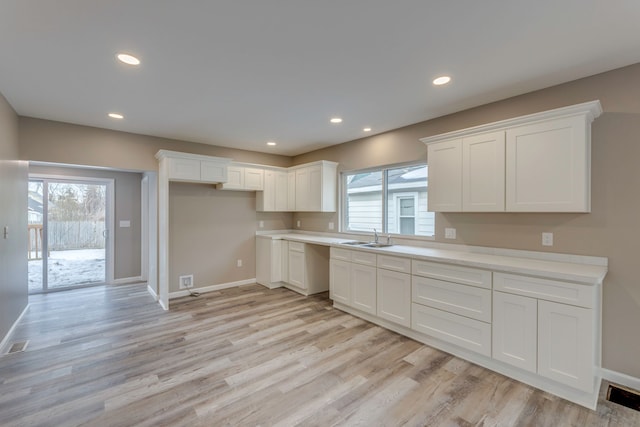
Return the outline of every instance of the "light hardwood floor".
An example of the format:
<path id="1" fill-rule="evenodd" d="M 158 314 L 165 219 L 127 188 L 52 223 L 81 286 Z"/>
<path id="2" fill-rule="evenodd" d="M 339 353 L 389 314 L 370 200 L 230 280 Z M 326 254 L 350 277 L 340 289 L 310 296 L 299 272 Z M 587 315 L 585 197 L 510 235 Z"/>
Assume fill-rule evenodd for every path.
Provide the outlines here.
<path id="1" fill-rule="evenodd" d="M 30 340 L 26 351 L 0 357 L 0 426 L 248 426 L 265 425 L 354 426 L 534 426 L 627 426 L 640 425 L 640 413 L 603 400 L 593 412 L 331 308 L 326 295 L 305 298 L 285 289 L 270 290 L 255 284 L 173 301 L 171 312 L 163 312 L 141 285 L 90 288 L 31 297 L 31 307 L 17 329 L 12 341 Z"/>

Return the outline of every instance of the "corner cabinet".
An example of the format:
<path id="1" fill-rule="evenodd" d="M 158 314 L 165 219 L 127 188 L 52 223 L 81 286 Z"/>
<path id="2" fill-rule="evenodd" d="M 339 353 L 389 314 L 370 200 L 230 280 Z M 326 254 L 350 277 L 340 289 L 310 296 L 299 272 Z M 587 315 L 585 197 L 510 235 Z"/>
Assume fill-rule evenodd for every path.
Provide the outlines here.
<path id="1" fill-rule="evenodd" d="M 428 147 L 429 181 L 428 206 L 431 211 L 440 212 L 590 212 L 590 182 L 591 122 L 603 112 L 598 100 L 586 103 L 515 118 L 421 139 Z"/>
<path id="2" fill-rule="evenodd" d="M 337 202 L 337 163 L 326 161 L 320 161 L 289 168 L 294 171 L 295 177 L 293 193 L 295 196 L 295 211 L 332 212 L 336 212 Z"/>

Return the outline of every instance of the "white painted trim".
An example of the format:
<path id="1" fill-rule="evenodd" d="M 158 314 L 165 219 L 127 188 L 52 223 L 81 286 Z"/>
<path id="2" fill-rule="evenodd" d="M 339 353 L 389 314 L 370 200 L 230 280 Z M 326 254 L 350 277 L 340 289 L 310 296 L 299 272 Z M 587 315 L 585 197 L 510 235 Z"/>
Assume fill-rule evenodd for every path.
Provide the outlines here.
<path id="1" fill-rule="evenodd" d="M 169 310 L 168 305 L 165 305 L 164 301 L 160 298 L 158 298 L 158 302 L 160 306 L 161 306 L 163 310 L 167 311 Z"/>
<path id="2" fill-rule="evenodd" d="M 638 378 L 622 373 L 603 368 L 601 370 L 602 378 L 613 383 L 624 386 L 631 389 L 640 391 L 640 378 Z"/>
<path id="3" fill-rule="evenodd" d="M 0 355 L 5 354 L 5 347 L 9 342 L 19 323 L 28 310 L 30 306 L 29 302 L 14 322 L 9 330 L 0 343 Z"/>
<path id="4" fill-rule="evenodd" d="M 127 277 L 123 278 L 115 279 L 110 282 L 107 283 L 110 285 L 117 285 L 134 283 L 139 282 L 143 282 L 144 280 L 142 276 L 137 276 L 135 277 Z"/>
<path id="5" fill-rule="evenodd" d="M 154 299 L 156 301 L 158 301 L 158 296 L 155 290 L 149 285 L 147 286 L 147 290 L 151 295 Z"/>
<path id="6" fill-rule="evenodd" d="M 221 284 L 202 287 L 196 288 L 191 288 L 188 290 L 183 290 L 169 293 L 169 299 L 177 298 L 186 296 L 191 295 L 189 291 L 193 292 L 204 293 L 211 292 L 223 289 L 256 283 L 256 279 L 254 278 L 238 281 L 225 283 Z"/>
<path id="7" fill-rule="evenodd" d="M 481 133 L 519 126 L 525 124 L 530 124 L 551 119 L 580 115 L 584 115 L 590 123 L 602 113 L 602 108 L 599 100 L 587 102 L 536 113 L 481 125 L 437 135 L 421 138 L 420 141 L 426 144 L 440 142 L 445 140 L 461 138 L 471 134 Z"/>

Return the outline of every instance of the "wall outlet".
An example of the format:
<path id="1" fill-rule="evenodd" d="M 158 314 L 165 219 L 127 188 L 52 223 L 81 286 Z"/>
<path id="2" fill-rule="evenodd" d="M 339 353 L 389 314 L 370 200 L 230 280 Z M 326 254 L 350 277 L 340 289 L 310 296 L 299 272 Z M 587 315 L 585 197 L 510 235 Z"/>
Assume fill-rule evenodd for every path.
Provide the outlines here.
<path id="1" fill-rule="evenodd" d="M 542 235 L 542 245 L 545 246 L 553 246 L 553 233 L 549 232 L 543 232 Z"/>
<path id="2" fill-rule="evenodd" d="M 242 267 L 242 261 L 243 260 L 239 259 L 237 261 L 237 267 Z"/>
<path id="3" fill-rule="evenodd" d="M 299 228 L 301 225 L 301 221 L 299 220 L 297 220 L 296 226 Z"/>
<path id="4" fill-rule="evenodd" d="M 334 228 L 334 222 L 329 222 L 328 225 L 328 229 L 330 230 L 334 230 L 335 226 Z"/>
<path id="5" fill-rule="evenodd" d="M 193 279 L 193 275 L 182 275 L 184 276 L 179 276 L 179 288 L 182 289 L 191 288 L 194 286 Z"/>
<path id="6" fill-rule="evenodd" d="M 454 228 L 445 228 L 445 239 L 456 239 L 456 229 Z"/>
<path id="7" fill-rule="evenodd" d="M 264 222 L 265 221 L 261 220 L 259 222 L 259 228 L 264 228 Z"/>

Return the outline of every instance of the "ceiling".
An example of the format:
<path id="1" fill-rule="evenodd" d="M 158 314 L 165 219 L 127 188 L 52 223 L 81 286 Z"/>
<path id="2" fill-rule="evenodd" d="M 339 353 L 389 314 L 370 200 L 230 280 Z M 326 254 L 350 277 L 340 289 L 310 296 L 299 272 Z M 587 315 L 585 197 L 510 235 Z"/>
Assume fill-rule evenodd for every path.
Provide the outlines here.
<path id="1" fill-rule="evenodd" d="M 640 62 L 640 0 L 620 0 L 441 1 L 433 0 L 135 0 L 0 0 L 0 90 L 19 115 L 290 156 L 374 134 L 634 63 Z M 133 53 L 143 62 L 134 68 L 118 62 L 114 56 L 119 52 Z M 443 74 L 451 75 L 452 82 L 444 86 L 432 86 L 432 79 Z M 107 112 L 122 112 L 124 120 L 109 119 Z M 344 118 L 341 124 L 328 123 L 333 116 Z M 277 147 L 267 147 L 266 141 L 277 141 Z M 362 129 L 367 125 L 373 129 L 368 135 Z"/>

